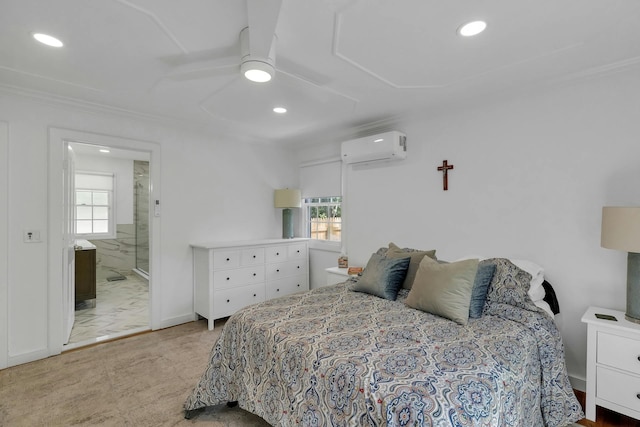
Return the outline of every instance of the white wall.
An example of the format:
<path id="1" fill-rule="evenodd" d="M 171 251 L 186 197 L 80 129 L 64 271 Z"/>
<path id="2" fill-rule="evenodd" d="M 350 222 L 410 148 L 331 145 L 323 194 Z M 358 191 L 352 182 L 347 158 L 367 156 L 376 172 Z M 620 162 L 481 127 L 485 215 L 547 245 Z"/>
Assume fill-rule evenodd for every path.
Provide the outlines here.
<path id="1" fill-rule="evenodd" d="M 586 327 L 579 320 L 589 305 L 621 309 L 625 308 L 626 253 L 600 248 L 601 207 L 605 205 L 640 205 L 640 103 L 640 80 L 636 69 L 606 77 L 595 78 L 492 103 L 439 116 L 426 115 L 402 120 L 394 127 L 407 134 L 408 160 L 371 167 L 350 167 L 346 177 L 346 229 L 348 256 L 351 265 L 364 265 L 372 252 L 392 241 L 401 246 L 429 249 L 436 248 L 439 259 L 452 260 L 468 254 L 522 258 L 537 262 L 545 268 L 547 278 L 555 287 L 562 311 L 561 324 L 569 373 L 575 379 L 585 379 Z M 442 191 L 442 174 L 436 169 L 445 158 L 456 167 L 449 175 L 449 191 Z M 305 149 L 298 152 L 299 161 L 311 161 L 317 149 Z M 330 143 L 335 156 L 340 144 Z"/>
<path id="2" fill-rule="evenodd" d="M 280 211 L 273 207 L 273 188 L 294 187 L 298 184 L 297 168 L 290 152 L 272 147 L 249 145 L 203 135 L 196 131 L 138 118 L 133 114 L 114 114 L 96 109 L 88 110 L 72 106 L 55 105 L 15 95 L 0 93 L 0 120 L 9 124 L 8 154 L 8 203 L 0 202 L 0 220 L 4 209 L 8 212 L 8 235 L 6 252 L 0 250 L 4 262 L 0 262 L 0 304 L 4 290 L 8 295 L 7 307 L 0 307 L 2 314 L 8 310 L 6 340 L 0 332 L 0 362 L 6 359 L 8 366 L 46 356 L 48 347 L 47 325 L 48 193 L 48 127 L 70 129 L 157 143 L 161 148 L 162 215 L 160 219 L 160 273 L 152 285 L 159 294 L 160 325 L 167 326 L 193 315 L 192 272 L 190 242 L 213 240 L 237 240 L 281 236 Z M 24 244 L 22 240 L 23 229 L 40 229 L 43 243 Z M 9 284 L 3 285 L 4 276 Z"/>

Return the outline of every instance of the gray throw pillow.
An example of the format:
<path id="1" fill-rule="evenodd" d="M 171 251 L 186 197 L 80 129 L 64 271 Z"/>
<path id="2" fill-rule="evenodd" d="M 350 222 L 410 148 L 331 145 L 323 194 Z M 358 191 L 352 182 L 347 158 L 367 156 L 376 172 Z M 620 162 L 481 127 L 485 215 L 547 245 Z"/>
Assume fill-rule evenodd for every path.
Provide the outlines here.
<path id="1" fill-rule="evenodd" d="M 389 247 L 385 254 L 389 258 L 403 258 L 409 256 L 410 258 L 410 263 L 402 287 L 405 289 L 411 289 L 420 263 L 425 256 L 435 260 L 436 258 L 436 250 L 427 250 L 427 251 L 408 248 L 401 248 L 393 243 L 389 243 Z"/>
<path id="2" fill-rule="evenodd" d="M 425 257 L 420 264 L 416 276 L 413 286 L 405 301 L 408 306 L 452 320 L 462 325 L 466 325 L 469 317 L 469 310 L 472 290 L 479 262 L 477 259 L 472 259 L 444 264 Z"/>
<path id="3" fill-rule="evenodd" d="M 479 263 L 478 268 L 474 282 L 471 296 L 469 312 L 469 318 L 478 318 L 482 316 L 484 306 L 488 290 L 494 275 L 496 269 L 496 265 L 485 260 Z"/>
<path id="4" fill-rule="evenodd" d="M 393 259 L 384 257 L 378 254 L 374 253 L 370 258 L 365 268 L 355 284 L 351 285 L 351 290 L 361 292 L 367 293 L 390 300 L 395 300 L 404 280 L 410 261 L 409 257 Z"/>

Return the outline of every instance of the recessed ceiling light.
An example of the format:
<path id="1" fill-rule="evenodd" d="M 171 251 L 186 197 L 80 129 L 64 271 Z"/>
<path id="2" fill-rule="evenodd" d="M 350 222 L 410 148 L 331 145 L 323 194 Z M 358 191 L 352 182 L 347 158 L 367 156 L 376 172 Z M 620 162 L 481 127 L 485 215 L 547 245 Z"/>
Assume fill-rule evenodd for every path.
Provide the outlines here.
<path id="1" fill-rule="evenodd" d="M 110 153 L 110 150 L 106 149 L 100 149 L 99 151 L 102 153 Z"/>
<path id="2" fill-rule="evenodd" d="M 287 109 L 283 107 L 274 107 L 273 110 L 276 113 L 282 114 L 287 112 Z"/>
<path id="3" fill-rule="evenodd" d="M 52 36 L 46 34 L 38 33 L 34 33 L 33 36 L 36 40 L 48 46 L 55 47 L 62 47 L 63 43 L 58 39 Z"/>
<path id="4" fill-rule="evenodd" d="M 458 29 L 458 33 L 462 36 L 468 37 L 469 36 L 474 36 L 480 33 L 486 29 L 487 24 L 483 21 L 473 21 L 463 25 Z"/>

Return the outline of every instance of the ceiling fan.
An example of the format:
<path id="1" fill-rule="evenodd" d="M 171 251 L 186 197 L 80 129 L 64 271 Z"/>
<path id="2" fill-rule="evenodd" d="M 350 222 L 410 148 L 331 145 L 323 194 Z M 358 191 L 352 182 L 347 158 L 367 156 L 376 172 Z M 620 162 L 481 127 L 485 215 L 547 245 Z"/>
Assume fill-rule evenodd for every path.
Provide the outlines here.
<path id="1" fill-rule="evenodd" d="M 231 75 L 238 72 L 250 81 L 262 83 L 268 82 L 278 73 L 299 79 L 317 86 L 323 86 L 328 82 L 328 78 L 295 63 L 281 58 L 276 68 L 275 46 L 277 41 L 276 29 L 282 3 L 282 0 L 247 0 L 248 26 L 241 30 L 236 45 L 215 52 L 210 56 L 202 58 L 202 55 L 194 60 L 181 60 L 179 65 L 175 66 L 165 77 L 174 80 L 190 80 L 199 79 L 222 75 Z"/>

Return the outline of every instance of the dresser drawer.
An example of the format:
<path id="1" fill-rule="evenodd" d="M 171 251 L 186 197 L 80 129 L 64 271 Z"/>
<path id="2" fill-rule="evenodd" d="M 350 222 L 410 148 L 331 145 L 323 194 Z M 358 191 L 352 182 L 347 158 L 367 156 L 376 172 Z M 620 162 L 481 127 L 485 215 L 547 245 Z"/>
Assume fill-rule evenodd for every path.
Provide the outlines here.
<path id="1" fill-rule="evenodd" d="M 597 363 L 609 366 L 632 373 L 640 375 L 640 341 L 600 331 L 597 333 Z"/>
<path id="2" fill-rule="evenodd" d="M 250 284 L 260 283 L 264 282 L 264 270 L 263 266 L 251 267 L 225 270 L 219 271 L 214 271 L 213 276 L 213 284 L 214 290 L 235 287 Z"/>
<path id="3" fill-rule="evenodd" d="M 308 290 L 307 279 L 303 274 L 299 276 L 293 276 L 271 282 L 267 285 L 266 296 L 267 299 L 275 298 L 302 291 Z"/>
<path id="4" fill-rule="evenodd" d="M 279 245 L 265 248 L 265 259 L 267 263 L 280 262 L 288 260 L 288 249 L 286 245 Z"/>
<path id="5" fill-rule="evenodd" d="M 228 268 L 235 268 L 240 266 L 241 255 L 241 251 L 237 250 L 225 250 L 217 251 L 217 250 L 213 252 L 213 271 Z"/>
<path id="6" fill-rule="evenodd" d="M 288 258 L 292 260 L 295 259 L 306 259 L 307 253 L 306 248 L 306 244 L 290 244 L 292 245 L 288 245 L 287 250 Z"/>
<path id="7" fill-rule="evenodd" d="M 640 411 L 640 377 L 638 377 L 603 367 L 598 367 L 596 375 L 596 395 L 598 399 L 602 399 L 625 407 L 635 411 Z"/>
<path id="8" fill-rule="evenodd" d="M 241 255 L 241 266 L 259 265 L 264 264 L 265 256 L 264 252 L 264 248 L 251 248 L 242 250 Z"/>
<path id="9" fill-rule="evenodd" d="M 274 264 L 268 264 L 266 267 L 266 277 L 269 281 L 273 280 L 277 280 L 284 277 L 302 275 L 306 275 L 307 270 L 305 259 L 303 259 Z"/>
<path id="10" fill-rule="evenodd" d="M 230 315 L 242 308 L 249 305 L 260 302 L 265 300 L 265 292 L 263 284 L 259 284 L 255 285 L 245 286 L 221 290 L 214 292 L 213 297 L 214 312 L 216 313 L 216 318 L 225 317 Z"/>

